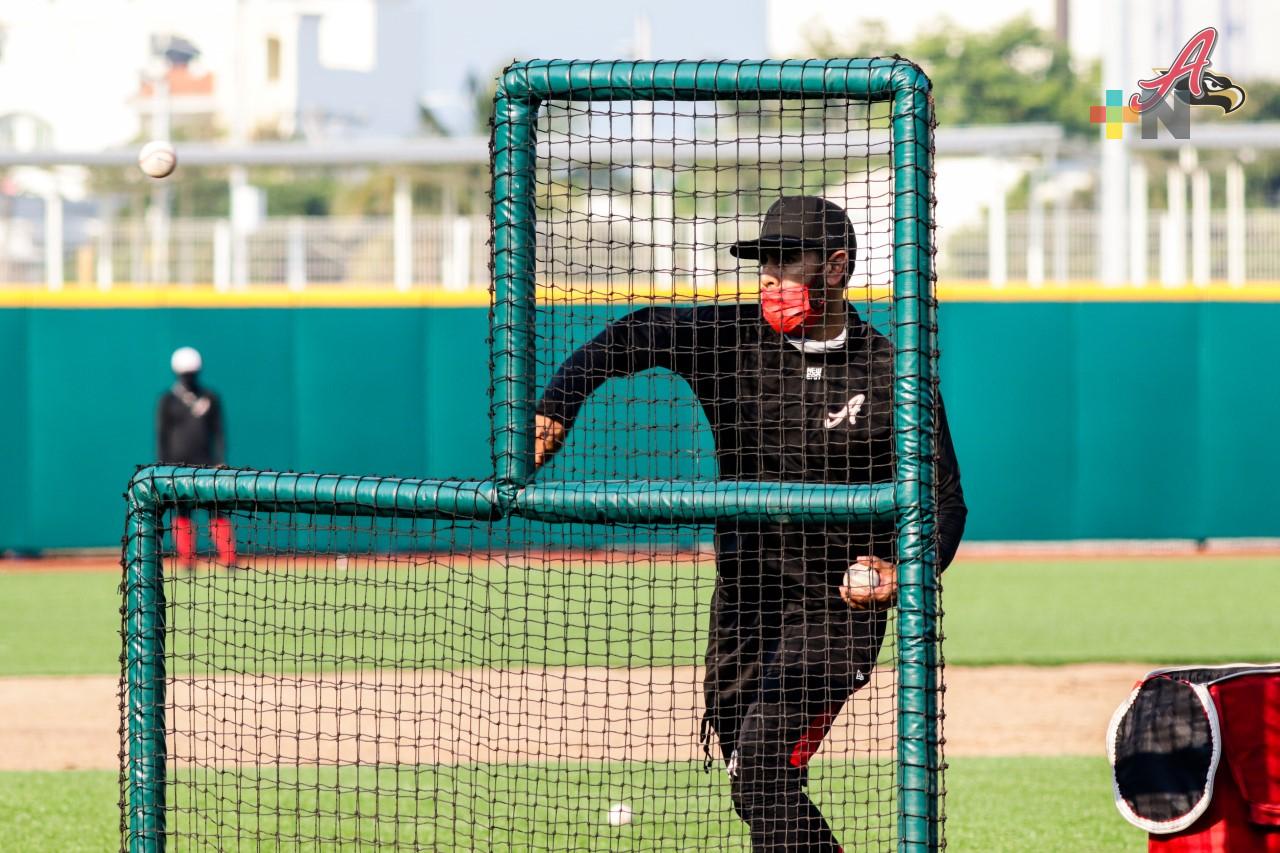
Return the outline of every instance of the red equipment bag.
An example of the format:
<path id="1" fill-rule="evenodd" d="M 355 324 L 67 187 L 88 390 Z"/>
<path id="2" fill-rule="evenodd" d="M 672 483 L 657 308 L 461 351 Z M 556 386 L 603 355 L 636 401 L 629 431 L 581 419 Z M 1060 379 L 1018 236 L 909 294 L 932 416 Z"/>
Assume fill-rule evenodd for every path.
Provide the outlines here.
<path id="1" fill-rule="evenodd" d="M 1129 822 L 1150 833 L 1149 850 L 1164 853 L 1280 853 L 1280 664 L 1163 669 L 1149 673 L 1114 714 L 1106 736 L 1117 808 Z"/>

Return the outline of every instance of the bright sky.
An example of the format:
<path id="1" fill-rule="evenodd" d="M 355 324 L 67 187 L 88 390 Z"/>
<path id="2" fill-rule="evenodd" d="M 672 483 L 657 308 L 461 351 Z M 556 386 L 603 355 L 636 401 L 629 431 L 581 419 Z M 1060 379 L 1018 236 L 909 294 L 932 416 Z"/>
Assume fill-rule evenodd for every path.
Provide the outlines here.
<path id="1" fill-rule="evenodd" d="M 687 0 L 647 0 L 637 3 L 602 3 L 597 0 L 541 0 L 537 3 L 443 2 L 429 2 L 424 70 L 434 108 L 448 123 L 467 122 L 471 103 L 462 91 L 468 72 L 487 78 L 514 58 L 623 58 L 634 55 L 637 19 L 647 17 L 650 35 L 650 58 L 762 58 L 767 55 L 766 0 L 694 2 Z"/>

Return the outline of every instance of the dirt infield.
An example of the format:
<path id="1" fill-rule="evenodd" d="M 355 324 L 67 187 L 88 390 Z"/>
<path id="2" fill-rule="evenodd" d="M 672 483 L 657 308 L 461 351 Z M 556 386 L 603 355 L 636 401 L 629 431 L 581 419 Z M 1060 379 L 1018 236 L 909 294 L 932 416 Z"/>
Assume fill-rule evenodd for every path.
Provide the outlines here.
<path id="1" fill-rule="evenodd" d="M 692 667 L 618 669 L 577 667 L 542 670 L 468 670 L 449 672 L 384 672 L 347 677 L 179 679 L 171 688 L 171 754 L 181 763 L 233 765 L 243 763 L 434 763 L 601 760 L 680 760 L 700 757 L 698 670 Z M 1103 755 L 1103 735 L 1111 713 L 1150 666 L 1139 664 L 1094 664 L 1047 668 L 1019 667 L 950 668 L 947 672 L 946 721 L 947 754 L 954 756 Z M 117 767 L 118 716 L 115 678 L 93 677 L 0 678 L 0 770 L 111 769 Z M 827 754 L 871 758 L 893 747 L 892 672 L 884 672 L 845 709 L 823 748 Z M 291 732 L 287 737 L 263 737 L 270 730 Z"/>
<path id="2" fill-rule="evenodd" d="M 1280 556 L 1280 538 L 1254 538 L 1250 539 L 1188 540 L 1094 540 L 1027 542 L 965 542 L 957 553 L 957 561 L 1087 560 L 1112 558 L 1164 560 L 1172 556 L 1214 558 Z M 327 557 L 321 562 L 323 566 L 345 570 L 411 564 L 474 569 L 488 565 L 533 568 L 565 567 L 590 563 L 636 563 L 638 555 L 631 552 L 612 553 L 598 550 L 556 550 L 530 551 L 526 549 L 515 553 L 492 553 L 470 552 L 452 555 L 445 552 L 398 553 L 393 560 L 386 557 L 343 559 Z M 117 574 L 121 572 L 120 554 L 114 550 L 79 554 L 62 554 L 16 559 L 0 558 L 0 574 L 13 573 L 104 572 Z M 657 563 L 685 562 L 689 563 L 713 559 L 708 552 L 686 551 L 654 555 Z M 274 568 L 280 568 L 279 560 L 270 561 Z M 213 563 L 201 563 L 213 569 Z M 313 561 L 308 568 L 318 568 Z"/>

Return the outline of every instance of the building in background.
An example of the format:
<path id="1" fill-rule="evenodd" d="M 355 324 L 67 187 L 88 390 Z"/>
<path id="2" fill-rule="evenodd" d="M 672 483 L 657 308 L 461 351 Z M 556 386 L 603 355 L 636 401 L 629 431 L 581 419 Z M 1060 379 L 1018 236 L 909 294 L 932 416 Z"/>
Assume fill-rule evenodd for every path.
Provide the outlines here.
<path id="1" fill-rule="evenodd" d="M 200 4 L 142 0 L 51 0 L 0 5 L 0 152 L 91 151 L 121 147 L 149 138 L 248 143 L 256 140 L 303 139 L 314 144 L 355 139 L 400 139 L 417 135 L 424 128 L 421 92 L 425 0 L 209 0 Z M 6 170 L 0 183 L 0 281 L 112 280 L 112 242 L 122 238 L 112 222 L 118 199 L 90 196 L 87 170 L 74 165 L 50 169 L 19 166 Z M 125 240 L 133 248 L 126 278 L 156 280 L 169 277 L 171 186 L 157 183 L 151 189 L 146 260 L 138 237 Z M 265 199 L 242 168 L 230 170 L 234 236 L 245 256 L 244 235 L 260 221 Z M 87 244 L 96 232 L 100 249 L 94 254 Z"/>
<path id="2" fill-rule="evenodd" d="M 161 0 L 60 0 L 0 4 L 0 118 L 13 113 L 35 116 L 51 129 L 50 145 L 63 149 L 95 150 L 129 143 L 145 133 L 145 122 L 158 106 L 147 102 L 156 70 L 155 42 L 178 38 L 199 51 L 181 79 L 172 80 L 173 104 L 179 128 L 189 113 L 207 113 L 216 131 L 229 139 L 399 137 L 439 128 L 461 135 L 474 132 L 475 88 L 515 57 L 635 56 L 638 22 L 646 18 L 651 34 L 642 51 L 673 58 L 758 57 L 766 50 L 766 0 L 743 0 L 726 16 L 719 4 L 690 4 L 676 0 L 651 0 L 642 7 L 612 7 L 575 0 L 552 0 L 536 5 L 453 4 L 437 0 L 205 0 L 199 3 Z"/>
<path id="3" fill-rule="evenodd" d="M 94 150 L 126 144 L 148 133 L 148 121 L 164 106 L 156 92 L 167 84 L 175 131 L 188 130 L 230 139 L 313 137 L 397 137 L 418 133 L 426 0 L 208 0 L 199 4 L 144 0 L 60 0 L 53 2 L 4 4 L 0 9 L 0 128 L 11 115 L 31 116 L 49 129 L 40 141 L 57 148 Z M 181 42 L 194 51 L 187 61 L 159 63 L 167 46 Z"/>

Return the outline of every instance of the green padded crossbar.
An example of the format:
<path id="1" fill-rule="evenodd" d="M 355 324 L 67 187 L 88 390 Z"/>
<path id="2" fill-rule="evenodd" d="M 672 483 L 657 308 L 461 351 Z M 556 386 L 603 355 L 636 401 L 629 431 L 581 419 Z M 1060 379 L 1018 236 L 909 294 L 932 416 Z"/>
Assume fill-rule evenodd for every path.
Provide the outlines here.
<path id="1" fill-rule="evenodd" d="M 334 514 L 494 520 L 504 515 L 498 506 L 492 481 L 402 479 L 351 475 L 326 475 L 157 465 L 140 469 L 130 484 L 128 497 L 131 505 L 168 507 L 182 505 L 191 508 L 303 512 L 321 512 Z"/>
<path id="2" fill-rule="evenodd" d="M 427 480 L 157 465 L 140 469 L 129 485 L 129 504 L 141 511 L 161 511 L 170 507 L 271 512 L 311 512 L 327 514 L 495 521 L 510 515 L 543 521 L 646 524 L 707 524 L 725 520 L 776 522 L 820 522 L 835 518 L 893 519 L 897 515 L 894 485 L 843 485 L 730 481 L 581 481 L 532 484 L 520 490 L 513 502 L 501 502 L 493 481 Z"/>
<path id="3" fill-rule="evenodd" d="M 610 522 L 634 524 L 680 524 L 713 523 L 721 520 L 787 522 L 820 522 L 835 517 L 892 520 L 895 516 L 895 490 L 891 484 L 851 486 L 808 484 L 737 482 L 625 481 L 586 481 L 529 485 L 520 491 L 511 512 L 518 516 L 546 521 L 575 522 Z"/>

